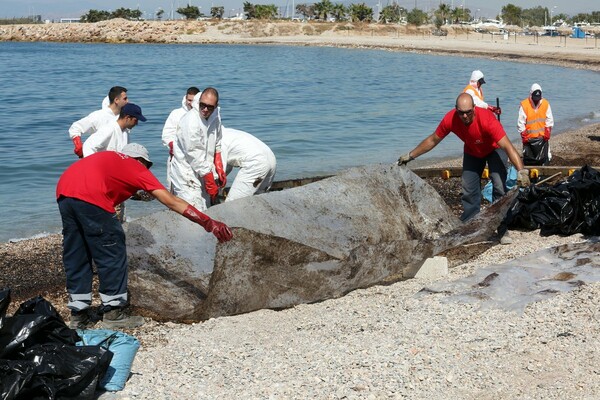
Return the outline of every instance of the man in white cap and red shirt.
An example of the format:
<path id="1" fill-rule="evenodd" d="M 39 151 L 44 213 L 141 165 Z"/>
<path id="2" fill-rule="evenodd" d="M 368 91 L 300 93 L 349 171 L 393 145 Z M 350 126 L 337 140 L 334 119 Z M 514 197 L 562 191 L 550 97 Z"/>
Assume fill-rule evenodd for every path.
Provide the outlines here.
<path id="1" fill-rule="evenodd" d="M 542 89 L 539 84 L 535 83 L 531 86 L 529 97 L 520 102 L 520 106 L 517 125 L 520 134 L 522 138 L 523 148 L 523 155 L 525 164 L 534 165 L 547 165 L 551 158 L 551 154 L 549 150 L 549 141 L 554 123 L 552 111 L 549 103 L 546 99 L 542 97 Z"/>
<path id="2" fill-rule="evenodd" d="M 469 84 L 462 91 L 471 95 L 472 96 L 476 106 L 481 108 L 485 108 L 491 111 L 498 116 L 501 115 L 501 108 L 490 105 L 484 101 L 484 96 L 483 91 L 481 86 L 486 83 L 484 78 L 484 74 L 479 70 L 474 70 L 472 73 Z"/>
<path id="3" fill-rule="evenodd" d="M 129 143 L 120 152 L 106 151 L 93 154 L 74 163 L 60 177 L 55 191 L 63 226 L 63 261 L 66 275 L 67 291 L 69 296 L 68 307 L 71 311 L 70 327 L 74 329 L 84 329 L 92 326 L 88 312 L 92 302 L 92 262 L 96 264 L 99 282 L 99 292 L 104 312 L 103 325 L 107 329 L 133 328 L 144 324 L 144 317 L 128 315 L 126 311 L 128 304 L 127 283 L 128 269 L 124 230 L 115 215 L 115 205 L 120 204 L 139 190 L 148 192 L 170 209 L 200 225 L 222 242 L 232 239 L 233 235 L 226 225 L 207 216 L 185 201 L 171 194 L 149 170 L 152 164 L 147 150 L 141 144 Z"/>

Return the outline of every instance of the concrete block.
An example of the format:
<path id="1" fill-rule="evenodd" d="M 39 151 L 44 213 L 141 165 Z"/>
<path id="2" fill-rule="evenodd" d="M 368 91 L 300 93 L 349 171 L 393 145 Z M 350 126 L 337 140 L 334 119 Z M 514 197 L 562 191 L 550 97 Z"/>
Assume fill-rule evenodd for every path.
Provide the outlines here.
<path id="1" fill-rule="evenodd" d="M 416 274 L 414 278 L 421 279 L 433 279 L 448 275 L 448 261 L 446 257 L 436 256 L 431 258 L 426 259 Z"/>

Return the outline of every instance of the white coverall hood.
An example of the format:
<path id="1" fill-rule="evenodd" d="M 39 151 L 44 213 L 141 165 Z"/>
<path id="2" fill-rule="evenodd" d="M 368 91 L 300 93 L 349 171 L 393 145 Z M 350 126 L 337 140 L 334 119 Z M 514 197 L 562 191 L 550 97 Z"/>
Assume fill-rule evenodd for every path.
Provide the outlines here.
<path id="1" fill-rule="evenodd" d="M 479 70 L 474 70 L 472 73 L 470 80 L 472 84 L 474 82 L 477 83 L 480 79 L 484 78 L 484 74 Z M 482 83 L 485 83 L 485 79 L 484 82 Z"/>
<path id="2" fill-rule="evenodd" d="M 181 105 L 182 103 L 182 108 L 187 111 L 188 111 L 193 108 L 187 105 L 187 95 L 184 95 L 182 99 Z M 195 97 L 194 98 L 195 100 Z"/>
<path id="3" fill-rule="evenodd" d="M 530 91 L 530 93 L 531 95 L 534 91 L 539 90 L 541 93 L 542 91 L 542 89 L 540 85 L 536 83 L 535 83 L 531 86 Z"/>

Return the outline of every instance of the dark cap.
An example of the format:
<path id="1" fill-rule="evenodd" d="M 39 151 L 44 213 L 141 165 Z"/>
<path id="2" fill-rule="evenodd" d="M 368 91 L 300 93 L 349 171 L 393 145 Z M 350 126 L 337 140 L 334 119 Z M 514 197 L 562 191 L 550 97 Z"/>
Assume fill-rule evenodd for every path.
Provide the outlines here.
<path id="1" fill-rule="evenodd" d="M 127 115 L 133 117 L 134 117 L 143 122 L 144 122 L 148 119 L 142 115 L 142 111 L 141 109 L 138 105 L 131 103 L 126 103 L 121 109 L 121 114 L 123 115 Z"/>

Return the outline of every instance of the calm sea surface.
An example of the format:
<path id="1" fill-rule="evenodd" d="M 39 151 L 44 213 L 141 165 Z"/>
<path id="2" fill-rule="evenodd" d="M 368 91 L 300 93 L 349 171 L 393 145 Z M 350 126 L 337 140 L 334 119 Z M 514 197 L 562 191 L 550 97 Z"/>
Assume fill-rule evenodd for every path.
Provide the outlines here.
<path id="1" fill-rule="evenodd" d="M 55 185 L 62 171 L 76 160 L 67 131 L 72 122 L 99 108 L 110 86 L 119 85 L 127 87 L 130 100 L 141 106 L 148 121 L 133 129 L 131 139 L 146 146 L 155 162 L 153 171 L 164 183 L 167 152 L 161 143 L 161 128 L 171 110 L 179 107 L 185 89 L 192 85 L 200 87 L 213 86 L 220 90 L 223 125 L 251 132 L 272 147 L 278 161 L 276 180 L 328 174 L 352 166 L 374 163 L 391 163 L 434 130 L 442 116 L 453 106 L 455 98 L 465 85 L 473 69 L 482 69 L 488 83 L 483 87 L 487 100 L 493 104 L 498 96 L 503 110 L 502 121 L 511 139 L 517 139 L 516 120 L 519 101 L 527 96 L 532 82 L 540 83 L 553 108 L 557 132 L 600 120 L 600 74 L 549 66 L 443 56 L 432 56 L 382 51 L 308 47 L 215 45 L 135 45 L 28 43 L 0 43 L 0 82 L 2 103 L 0 109 L 0 241 L 60 231 L 60 219 L 54 196 Z M 429 158 L 459 155 L 463 145 L 452 136 L 430 153 Z M 140 216 L 161 208 L 160 204 L 135 202 L 128 207 L 129 217 Z"/>

